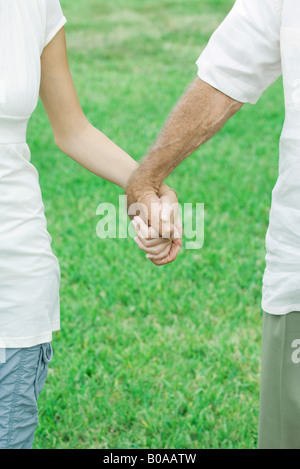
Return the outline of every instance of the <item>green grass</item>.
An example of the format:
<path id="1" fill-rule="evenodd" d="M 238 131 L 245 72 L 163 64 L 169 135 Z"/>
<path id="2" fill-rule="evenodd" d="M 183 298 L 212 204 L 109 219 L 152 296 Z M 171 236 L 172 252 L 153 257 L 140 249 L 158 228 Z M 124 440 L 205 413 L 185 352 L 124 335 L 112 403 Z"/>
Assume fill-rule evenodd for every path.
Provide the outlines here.
<path id="1" fill-rule="evenodd" d="M 265 93 L 256 106 L 247 105 L 231 119 L 220 133 L 181 165 L 168 179 L 168 183 L 177 189 L 181 202 L 205 202 L 205 242 L 201 251 L 182 250 L 176 262 L 160 269 L 146 260 L 131 239 L 101 240 L 96 237 L 96 208 L 101 201 L 117 204 L 121 190 L 89 173 L 61 153 L 55 146 L 45 113 L 40 103 L 30 122 L 28 137 L 33 162 L 38 169 L 54 251 L 59 258 L 62 272 L 61 301 L 62 330 L 52 340 L 55 353 L 45 389 L 40 398 L 40 424 L 36 433 L 35 448 L 255 448 L 257 438 L 261 336 L 261 281 L 265 263 L 264 239 L 267 227 L 272 188 L 277 176 L 279 136 L 283 120 L 282 88 L 280 80 Z M 172 107 L 196 75 L 195 63 L 211 34 L 232 7 L 233 0 L 148 0 L 144 1 L 62 0 L 62 6 L 68 19 L 66 27 L 70 66 L 81 103 L 89 120 L 135 158 L 140 159 L 151 145 Z"/>

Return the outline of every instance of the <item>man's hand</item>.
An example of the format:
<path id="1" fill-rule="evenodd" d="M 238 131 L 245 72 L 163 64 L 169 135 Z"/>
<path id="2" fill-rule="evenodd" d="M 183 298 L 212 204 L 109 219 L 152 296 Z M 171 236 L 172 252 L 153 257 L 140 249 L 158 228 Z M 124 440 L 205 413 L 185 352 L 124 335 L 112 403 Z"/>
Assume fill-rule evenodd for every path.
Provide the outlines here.
<path id="1" fill-rule="evenodd" d="M 182 235 L 182 230 L 176 233 L 175 221 L 178 217 L 178 201 L 176 193 L 165 184 L 161 184 L 159 187 L 151 186 L 148 181 L 146 183 L 138 168 L 130 179 L 126 187 L 127 203 L 128 215 L 132 220 L 134 216 L 139 215 L 146 225 L 152 227 L 159 233 L 161 237 L 171 239 L 180 238 Z"/>
<path id="2" fill-rule="evenodd" d="M 135 186 L 133 178 L 127 188 L 128 206 L 129 215 L 132 219 L 132 223 L 137 233 L 135 240 L 141 250 L 147 253 L 147 257 L 156 265 L 164 265 L 173 262 L 176 258 L 182 245 L 182 226 L 178 211 L 178 201 L 176 193 L 163 184 L 156 194 L 155 188 L 149 188 L 143 191 L 137 186 Z"/>

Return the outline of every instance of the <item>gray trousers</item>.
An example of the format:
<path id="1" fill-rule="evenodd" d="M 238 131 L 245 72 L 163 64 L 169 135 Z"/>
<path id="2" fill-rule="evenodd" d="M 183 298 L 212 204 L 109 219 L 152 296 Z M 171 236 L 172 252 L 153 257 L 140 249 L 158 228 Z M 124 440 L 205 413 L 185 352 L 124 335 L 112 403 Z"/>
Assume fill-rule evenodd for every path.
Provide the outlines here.
<path id="1" fill-rule="evenodd" d="M 261 379 L 260 406 L 259 430 L 258 449 L 300 449 L 300 312 L 293 312 L 286 315 L 275 316 L 264 312 L 263 321 L 263 333 Z"/>

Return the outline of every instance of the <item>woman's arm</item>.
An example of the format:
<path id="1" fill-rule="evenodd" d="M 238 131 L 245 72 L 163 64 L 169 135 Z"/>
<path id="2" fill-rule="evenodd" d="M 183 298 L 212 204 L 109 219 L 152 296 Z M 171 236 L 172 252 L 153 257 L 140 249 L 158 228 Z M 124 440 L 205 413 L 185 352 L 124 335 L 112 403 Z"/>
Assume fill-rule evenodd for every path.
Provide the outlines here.
<path id="1" fill-rule="evenodd" d="M 57 146 L 66 154 L 93 173 L 125 189 L 131 175 L 135 172 L 139 164 L 97 129 L 88 122 L 81 108 L 73 82 L 68 63 L 64 28 L 62 28 L 44 50 L 41 59 L 41 80 L 40 95 L 51 125 Z M 146 252 L 152 256 L 153 262 L 162 265 L 175 259 L 181 246 L 180 240 L 173 244 L 171 240 L 159 238 L 152 240 L 145 246 L 138 245 Z M 160 188 L 164 195 L 164 202 L 172 206 L 176 201 L 173 192 L 166 192 L 167 187 L 163 183 Z M 159 192 L 155 202 L 160 203 Z"/>
<path id="2" fill-rule="evenodd" d="M 102 133 L 89 123 L 83 112 L 78 99 L 71 75 L 68 63 L 64 27 L 44 49 L 41 59 L 41 80 L 40 95 L 51 125 L 57 146 L 66 154 L 93 173 L 125 189 L 125 187 L 131 174 L 137 169 L 138 163 Z"/>

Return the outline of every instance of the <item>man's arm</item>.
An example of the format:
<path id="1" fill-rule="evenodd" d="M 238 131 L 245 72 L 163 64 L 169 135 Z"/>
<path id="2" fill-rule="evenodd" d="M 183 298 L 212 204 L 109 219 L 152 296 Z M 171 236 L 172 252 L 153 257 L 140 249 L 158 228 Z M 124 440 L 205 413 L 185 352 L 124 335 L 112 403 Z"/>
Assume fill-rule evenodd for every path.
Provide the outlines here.
<path id="1" fill-rule="evenodd" d="M 255 104 L 266 88 L 282 74 L 280 47 L 280 29 L 283 0 L 236 0 L 232 9 L 211 37 L 207 46 L 197 61 L 198 77 L 176 106 L 159 137 L 140 167 L 130 178 L 127 187 L 129 206 L 134 202 L 140 202 L 148 207 L 143 213 L 150 213 L 151 202 L 158 193 L 160 184 L 174 169 L 185 158 L 219 131 L 229 118 L 245 103 Z M 144 217 L 145 222 L 159 228 L 159 233 L 163 232 L 163 216 L 157 216 L 157 212 L 152 216 Z"/>
<path id="2" fill-rule="evenodd" d="M 183 96 L 173 110 L 161 133 L 153 146 L 138 168 L 130 178 L 126 188 L 128 199 L 128 205 L 138 202 L 147 205 L 153 194 L 158 194 L 162 183 L 167 177 L 180 163 L 200 146 L 206 142 L 220 130 L 231 116 L 233 116 L 244 104 L 235 100 L 224 94 L 198 78 L 197 77 L 188 90 Z M 150 206 L 147 211 L 150 213 Z"/>

